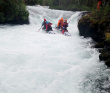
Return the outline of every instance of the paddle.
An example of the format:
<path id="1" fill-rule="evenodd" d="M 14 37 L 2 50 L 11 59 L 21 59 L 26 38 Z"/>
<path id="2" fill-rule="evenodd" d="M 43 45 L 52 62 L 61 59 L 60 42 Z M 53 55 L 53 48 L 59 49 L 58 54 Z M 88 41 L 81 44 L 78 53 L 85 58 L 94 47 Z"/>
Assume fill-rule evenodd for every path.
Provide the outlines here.
<path id="1" fill-rule="evenodd" d="M 37 31 L 39 32 L 42 27 L 41 25 L 41 28 Z"/>

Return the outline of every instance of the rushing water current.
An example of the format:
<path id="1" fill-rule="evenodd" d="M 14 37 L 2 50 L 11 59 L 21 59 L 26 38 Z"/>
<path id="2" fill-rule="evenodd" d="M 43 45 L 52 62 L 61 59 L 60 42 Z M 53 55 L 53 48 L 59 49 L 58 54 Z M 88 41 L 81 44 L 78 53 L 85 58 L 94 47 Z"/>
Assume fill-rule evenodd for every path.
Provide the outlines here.
<path id="1" fill-rule="evenodd" d="M 48 9 L 47 7 L 35 6 L 27 6 L 27 10 L 29 11 L 30 15 L 29 14 L 30 24 L 28 25 L 19 25 L 15 26 L 9 25 L 1 25 L 0 28 L 0 93 L 110 93 L 110 70 L 106 68 L 106 67 L 103 62 L 100 62 L 98 58 L 99 54 L 97 50 L 93 48 L 91 48 L 92 44 L 92 40 L 90 38 L 86 39 L 83 39 L 85 38 L 79 36 L 79 34 L 77 26 L 78 19 L 81 12 L 64 11 Z M 56 30 L 55 27 L 58 21 L 62 16 L 64 19 L 68 19 L 69 24 L 68 31 L 72 35 L 68 37 L 63 35 Z M 53 29 L 56 34 L 48 34 L 41 30 L 38 32 L 41 26 L 41 24 L 44 18 L 53 23 L 52 28 L 53 26 Z"/>

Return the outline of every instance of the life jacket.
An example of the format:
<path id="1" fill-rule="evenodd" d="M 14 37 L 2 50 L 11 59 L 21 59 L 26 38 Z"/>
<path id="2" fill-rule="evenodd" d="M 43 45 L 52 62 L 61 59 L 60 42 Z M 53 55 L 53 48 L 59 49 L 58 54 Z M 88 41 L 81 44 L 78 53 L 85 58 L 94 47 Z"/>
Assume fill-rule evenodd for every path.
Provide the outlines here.
<path id="1" fill-rule="evenodd" d="M 64 21 L 63 26 L 65 29 L 68 27 L 68 23 L 66 22 L 65 23 Z"/>
<path id="2" fill-rule="evenodd" d="M 61 20 L 59 20 L 57 26 L 60 26 L 61 22 Z"/>
<path id="3" fill-rule="evenodd" d="M 68 28 L 68 23 L 66 22 L 64 22 L 62 26 L 63 30 L 62 28 L 62 33 L 63 35 L 66 30 L 68 33 L 67 26 Z"/>
<path id="4" fill-rule="evenodd" d="M 58 26 L 62 27 L 63 23 L 63 18 L 61 18 L 58 22 L 57 26 Z"/>
<path id="5" fill-rule="evenodd" d="M 51 23 L 47 23 L 46 26 L 46 30 L 51 30 L 52 29 L 51 25 L 53 24 Z"/>

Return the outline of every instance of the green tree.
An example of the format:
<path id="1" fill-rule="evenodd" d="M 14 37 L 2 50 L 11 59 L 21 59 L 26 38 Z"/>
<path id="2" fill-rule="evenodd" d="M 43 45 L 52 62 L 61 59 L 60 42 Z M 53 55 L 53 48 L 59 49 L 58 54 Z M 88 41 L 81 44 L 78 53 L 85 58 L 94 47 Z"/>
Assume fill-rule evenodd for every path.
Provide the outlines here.
<path id="1" fill-rule="evenodd" d="M 29 15 L 28 10 L 27 12 L 26 7 L 24 1 L 25 0 L 4 0 L 6 1 L 2 0 L 0 2 L 0 24 L 10 23 L 11 24 L 18 24 L 29 23 L 28 17 Z"/>

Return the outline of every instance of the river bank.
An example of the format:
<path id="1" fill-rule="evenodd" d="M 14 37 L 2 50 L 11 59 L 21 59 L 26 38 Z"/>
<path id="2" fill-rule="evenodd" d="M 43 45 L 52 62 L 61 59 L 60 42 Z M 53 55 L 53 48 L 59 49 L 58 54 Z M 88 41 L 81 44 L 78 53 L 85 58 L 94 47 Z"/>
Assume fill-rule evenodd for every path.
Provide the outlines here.
<path id="1" fill-rule="evenodd" d="M 89 13 L 88 13 L 79 20 L 78 25 L 79 32 L 80 36 L 84 36 L 85 38 L 87 37 L 91 37 L 96 43 L 94 47 L 98 49 L 100 53 L 99 57 L 100 61 L 104 61 L 107 66 L 110 67 L 110 6 L 107 6 L 101 9 L 99 10 L 101 11 L 96 11 Z"/>

